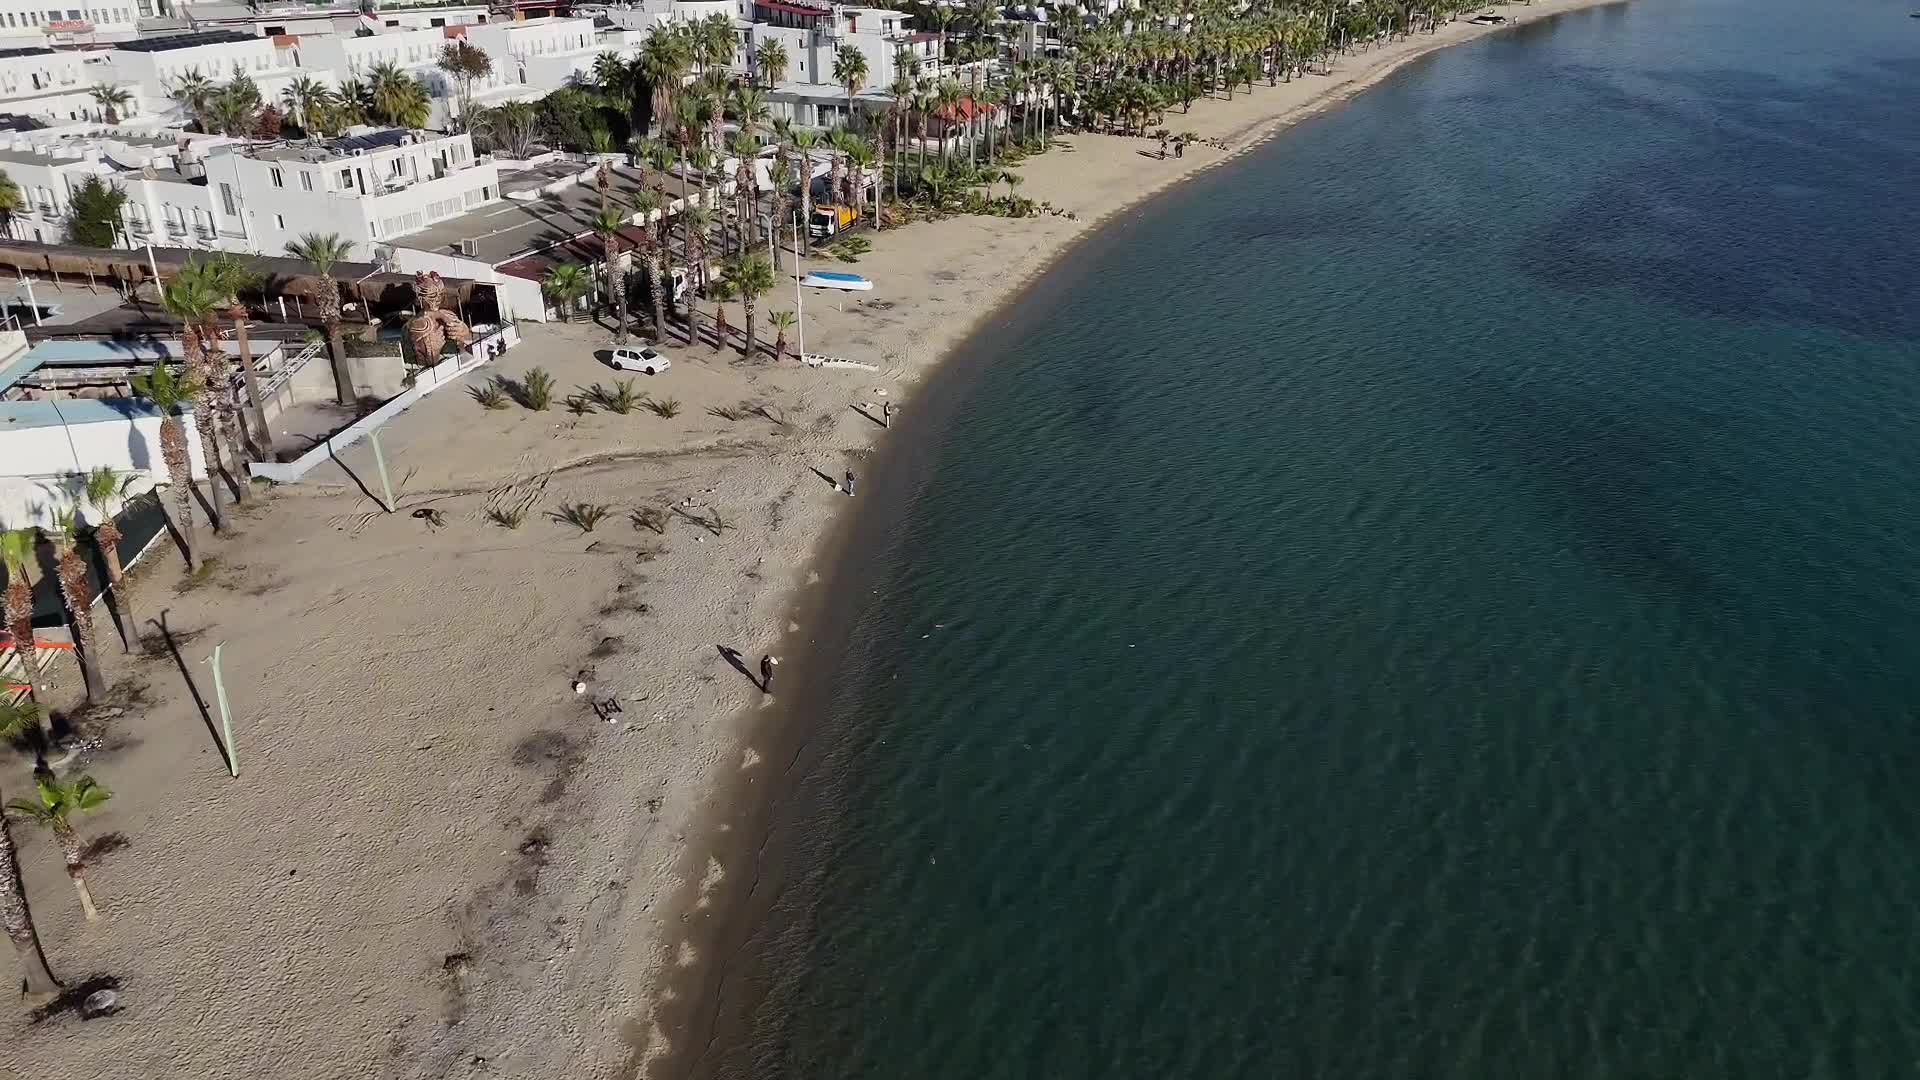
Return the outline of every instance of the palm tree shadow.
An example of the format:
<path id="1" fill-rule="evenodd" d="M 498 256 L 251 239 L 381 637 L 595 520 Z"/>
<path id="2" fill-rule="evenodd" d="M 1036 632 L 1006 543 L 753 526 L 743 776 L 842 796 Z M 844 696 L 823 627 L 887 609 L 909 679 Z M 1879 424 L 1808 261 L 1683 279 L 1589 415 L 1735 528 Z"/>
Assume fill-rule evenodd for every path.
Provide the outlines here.
<path id="1" fill-rule="evenodd" d="M 213 742 L 220 753 L 224 764 L 231 768 L 232 762 L 227 748 L 223 743 L 207 703 L 198 690 L 171 631 L 166 622 L 169 611 L 163 609 L 157 619 L 150 620 L 160 631 L 166 648 L 177 666 Z"/>
<path id="2" fill-rule="evenodd" d="M 384 509 L 384 505 L 379 498 L 375 496 L 358 475 L 334 452 L 333 447 L 329 444 L 328 451 L 329 457 L 353 482 L 363 495 Z"/>

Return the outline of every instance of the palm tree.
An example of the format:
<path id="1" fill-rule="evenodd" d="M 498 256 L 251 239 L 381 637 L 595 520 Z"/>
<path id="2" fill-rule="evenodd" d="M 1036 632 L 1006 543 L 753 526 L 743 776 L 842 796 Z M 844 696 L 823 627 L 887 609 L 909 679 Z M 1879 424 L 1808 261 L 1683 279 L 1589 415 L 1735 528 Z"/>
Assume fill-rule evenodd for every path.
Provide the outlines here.
<path id="1" fill-rule="evenodd" d="M 737 162 L 734 179 L 736 188 L 733 207 L 737 220 L 736 253 L 744 253 L 750 242 L 750 233 L 757 217 L 759 196 L 754 167 L 758 147 L 752 137 L 743 131 L 736 131 L 728 145 L 728 152 Z"/>
<path id="2" fill-rule="evenodd" d="M 13 233 L 14 216 L 25 208 L 24 196 L 18 184 L 3 171 L 0 171 L 0 234 L 11 238 Z"/>
<path id="3" fill-rule="evenodd" d="M 180 104 L 194 124 L 203 132 L 210 132 L 211 103 L 217 91 L 217 84 L 194 68 L 177 77 L 168 89 L 171 97 Z"/>
<path id="4" fill-rule="evenodd" d="M 220 252 L 201 265 L 201 271 L 217 296 L 221 297 L 225 312 L 230 320 L 239 351 L 239 360 L 248 397 L 249 422 L 259 456 L 264 457 L 270 452 L 271 438 L 264 414 L 257 367 L 251 351 L 249 338 L 248 307 L 240 300 L 240 292 L 258 286 L 261 275 L 252 270 L 231 253 Z M 246 488 L 243 482 L 241 498 L 246 499 Z"/>
<path id="5" fill-rule="evenodd" d="M 0 813 L 0 922 L 12 943 L 30 1002 L 37 1004 L 52 1000 L 63 987 L 49 969 L 32 922 L 9 829 L 4 815 Z M 40 709 L 32 703 L 16 703 L 0 695 L 0 741 L 10 740 L 38 726 Z"/>
<path id="6" fill-rule="evenodd" d="M 370 85 L 363 79 L 349 79 L 340 83 L 335 92 L 336 102 L 333 109 L 336 118 L 343 127 L 367 123 L 376 118 L 377 112 Z"/>
<path id="7" fill-rule="evenodd" d="M 119 123 L 121 111 L 132 101 L 132 94 L 126 89 L 103 83 L 92 87 L 88 92 L 93 101 L 103 109 L 103 121 L 108 124 Z"/>
<path id="8" fill-rule="evenodd" d="M 32 623 L 33 609 L 32 587 L 28 579 L 29 569 L 36 562 L 39 539 L 36 529 L 27 528 L 0 531 L 0 560 L 4 560 L 7 582 L 4 598 L 4 614 L 6 626 L 22 668 L 22 678 L 31 691 L 38 671 Z"/>
<path id="9" fill-rule="evenodd" d="M 621 211 L 606 206 L 594 216 L 590 224 L 592 231 L 601 238 L 603 249 L 603 278 L 614 317 L 614 340 L 616 344 L 625 344 L 627 333 L 627 300 L 622 273 L 618 271 L 615 260 L 619 252 L 619 237 L 628 223 L 628 216 Z"/>
<path id="10" fill-rule="evenodd" d="M 575 301 L 590 288 L 590 277 L 586 269 L 578 264 L 564 263 L 550 267 L 542 279 L 542 288 L 557 301 L 561 321 L 570 321 Z"/>
<path id="11" fill-rule="evenodd" d="M 199 563 L 191 507 L 190 491 L 192 482 L 189 451 L 184 432 L 177 415 L 178 408 L 195 395 L 194 374 L 189 370 L 177 376 L 164 360 L 158 360 L 151 371 L 134 375 L 131 381 L 134 392 L 150 401 L 161 415 L 160 438 L 162 457 L 168 472 L 168 482 L 174 506 L 170 516 L 175 529 L 182 541 L 189 570 L 197 570 Z"/>
<path id="12" fill-rule="evenodd" d="M 57 555 L 56 576 L 66 605 L 81 666 L 87 701 L 94 702 L 104 695 L 105 688 L 100 671 L 96 636 L 91 614 L 92 595 L 85 563 L 76 549 L 80 522 L 74 508 L 66 508 L 55 513 L 55 526 L 50 537 Z"/>
<path id="13" fill-rule="evenodd" d="M 369 88 L 374 113 L 396 127 L 417 128 L 424 125 L 430 108 L 425 87 L 414 77 L 389 61 L 372 67 L 368 74 Z"/>
<path id="14" fill-rule="evenodd" d="M 788 310 L 777 310 L 769 313 L 769 322 L 776 328 L 777 334 L 773 349 L 775 364 L 782 360 L 787 347 L 787 332 L 794 326 L 796 319 L 795 312 Z"/>
<path id="15" fill-rule="evenodd" d="M 767 261 L 758 254 L 753 254 L 731 260 L 723 273 L 722 279 L 730 291 L 739 298 L 743 306 L 745 338 L 742 355 L 751 359 L 755 343 L 755 319 L 756 305 L 760 297 L 771 291 L 775 284 L 773 272 Z"/>
<path id="16" fill-rule="evenodd" d="M 117 515 L 131 500 L 129 489 L 136 479 L 135 474 L 118 472 L 109 466 L 102 465 L 82 476 L 81 490 L 97 519 L 92 530 L 92 540 L 107 570 L 108 584 L 123 630 L 123 648 L 130 653 L 144 642 L 139 621 L 131 597 L 131 590 L 124 576 L 119 550 L 122 535 L 117 525 Z"/>
<path id="17" fill-rule="evenodd" d="M 764 85 L 769 89 L 775 88 L 778 84 L 784 81 L 790 65 L 789 57 L 783 45 L 778 40 L 765 40 L 756 45 L 754 56 L 754 65 Z"/>
<path id="18" fill-rule="evenodd" d="M 300 128 L 310 136 L 314 133 L 316 115 L 328 108 L 333 98 L 333 91 L 324 83 L 312 78 L 301 76 L 293 79 L 283 91 L 282 100 L 286 111 Z"/>
<path id="19" fill-rule="evenodd" d="M 87 921 L 97 921 L 100 915 L 85 879 L 85 846 L 72 823 L 73 816 L 101 807 L 112 794 L 88 775 L 67 783 L 42 776 L 37 782 L 37 799 L 16 799 L 5 806 L 11 814 L 44 826 L 52 832 L 65 857 L 67 872 L 74 885 Z"/>
<path id="20" fill-rule="evenodd" d="M 857 93 L 864 89 L 869 73 L 868 63 L 863 52 L 850 45 L 841 45 L 836 52 L 832 70 L 834 81 L 845 89 L 847 110 L 846 125 L 854 124 L 854 99 Z"/>
<path id="21" fill-rule="evenodd" d="M 634 198 L 633 211 L 641 227 L 639 233 L 641 240 L 639 251 L 645 271 L 653 322 L 652 337 L 656 344 L 664 343 L 665 323 L 663 295 L 666 286 L 662 278 L 661 247 L 653 230 L 652 219 L 661 206 L 659 197 L 652 192 L 643 190 Z"/>
<path id="22" fill-rule="evenodd" d="M 704 268 L 706 264 L 708 236 L 713 224 L 713 217 L 710 211 L 700 206 L 683 211 L 680 215 L 684 234 L 690 279 L 697 278 L 704 281 Z M 690 296 L 687 306 L 688 320 L 688 344 L 692 346 L 699 344 L 699 309 Z"/>
<path id="23" fill-rule="evenodd" d="M 877 160 L 877 154 L 871 142 L 859 136 L 848 136 L 842 152 L 846 162 L 843 177 L 846 194 L 845 200 L 850 205 L 860 200 L 859 189 Z M 878 223 L 876 202 L 876 228 Z"/>
<path id="24" fill-rule="evenodd" d="M 335 265 L 346 260 L 351 250 L 350 243 L 337 234 L 304 233 L 295 241 L 286 245 L 287 254 L 307 262 L 322 281 L 316 300 L 329 344 L 338 402 L 342 405 L 353 405 L 356 399 L 351 372 L 341 337 L 341 311 L 338 287 L 330 272 Z"/>
<path id="25" fill-rule="evenodd" d="M 211 285 L 195 263 L 190 265 L 166 284 L 161 298 L 165 309 L 183 322 L 182 344 L 183 362 L 192 376 L 192 408 L 205 460 L 212 511 L 212 527 L 217 534 L 224 528 L 223 496 L 218 475 L 221 465 L 214 397 L 226 390 L 217 369 L 209 362 L 202 327 L 218 302 Z"/>

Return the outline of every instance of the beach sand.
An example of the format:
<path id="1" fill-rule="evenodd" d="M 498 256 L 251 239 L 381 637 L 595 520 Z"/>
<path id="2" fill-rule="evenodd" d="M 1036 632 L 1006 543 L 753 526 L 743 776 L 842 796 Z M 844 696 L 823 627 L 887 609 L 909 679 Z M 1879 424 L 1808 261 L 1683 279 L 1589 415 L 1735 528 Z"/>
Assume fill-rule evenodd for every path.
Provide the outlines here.
<path id="1" fill-rule="evenodd" d="M 916 423 L 916 387 L 1000 305 L 1092 229 L 1158 190 L 1360 90 L 1416 55 L 1490 31 L 1461 24 L 1340 60 L 1333 74 L 1200 103 L 1164 124 L 1227 144 L 1156 161 L 1150 140 L 1084 135 L 1022 165 L 1023 195 L 1075 214 L 1018 221 L 960 217 L 880 233 L 856 269 L 879 284 L 865 297 L 807 297 L 808 350 L 875 364 L 877 372 L 741 363 L 736 354 L 672 345 L 673 371 L 635 382 L 678 414 L 484 410 L 460 387 L 432 395 L 383 432 L 401 512 L 379 513 L 373 457 L 364 445 L 242 514 L 203 582 L 187 582 L 171 552 L 155 551 L 137 572 L 143 615 L 164 618 L 178 653 L 103 658 L 121 712 L 85 722 L 100 743 L 87 766 L 117 797 L 82 823 L 87 834 L 119 837 L 90 875 L 106 919 L 85 925 L 48 839 L 13 826 L 37 921 L 52 965 L 68 980 L 118 978 L 122 1012 L 86 1023 L 69 1014 L 31 1025 L 18 1008 L 0 1012 L 0 1076 L 629 1077 L 712 1030 L 688 1023 L 711 920 L 748 886 L 727 872 L 729 801 L 775 780 L 761 721 L 779 711 L 719 650 L 733 647 L 751 672 L 765 652 L 805 646 L 823 545 L 841 513 L 858 508 L 831 481 L 865 468 L 888 434 L 854 406 L 896 402 L 896 426 Z M 496 367 L 512 378 L 537 365 L 554 373 L 561 397 L 616 376 L 593 358 L 606 336 L 590 323 L 540 326 Z M 212 681 L 203 659 L 221 641 L 241 775 L 229 778 L 212 737 Z M 1523 23 L 1604 0 L 1546 0 L 1493 8 Z M 591 533 L 551 517 L 581 502 L 610 508 Z M 13 757 L 3 773 L 9 796 L 27 790 L 27 766 Z M 525 506 L 518 529 L 495 524 L 488 512 Z M 594 705 L 612 696 L 621 710 L 603 720 Z M 764 308 L 791 308 L 783 289 Z"/>

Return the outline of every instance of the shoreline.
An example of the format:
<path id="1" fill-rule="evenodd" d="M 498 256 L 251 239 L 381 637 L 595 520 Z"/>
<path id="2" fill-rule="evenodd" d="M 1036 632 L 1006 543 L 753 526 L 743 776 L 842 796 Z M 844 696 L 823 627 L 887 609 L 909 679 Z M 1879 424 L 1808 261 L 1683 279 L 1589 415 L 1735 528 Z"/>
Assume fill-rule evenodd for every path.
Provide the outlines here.
<path id="1" fill-rule="evenodd" d="M 1328 85 L 1275 111 L 1244 119 L 1217 137 L 1228 147 L 1203 158 L 1153 160 L 1153 166 L 1173 168 L 1077 220 L 1017 276 L 996 280 L 995 295 L 959 334 L 949 334 L 932 359 L 899 379 L 913 388 L 911 432 L 866 440 L 865 452 L 877 451 L 869 470 L 861 474 L 861 514 L 844 507 L 831 516 L 807 555 L 808 575 L 779 595 L 789 620 L 777 654 L 791 661 L 839 656 L 850 643 L 860 605 L 846 599 L 863 566 L 854 558 L 892 552 L 901 540 L 890 532 L 928 471 L 915 466 L 935 458 L 949 422 L 983 368 L 956 362 L 997 337 L 1020 308 L 1040 301 L 1029 288 L 1037 282 L 1064 285 L 1064 265 L 1093 245 L 1118 241 L 1117 218 L 1173 191 L 1179 182 L 1234 161 L 1304 121 L 1332 110 L 1433 52 L 1579 11 L 1627 4 L 1630 0 L 1540 0 L 1487 5 L 1514 20 L 1500 27 L 1456 23 L 1429 38 L 1416 37 L 1339 60 Z M 779 775 L 763 785 L 743 771 L 714 777 L 676 876 L 678 886 L 667 908 L 687 930 L 656 945 L 662 961 L 648 995 L 650 1014 L 629 1021 L 622 1033 L 632 1056 L 620 1077 L 663 1080 L 712 1075 L 709 1051 L 738 1034 L 758 995 L 736 1000 L 727 997 L 744 977 L 736 965 L 758 961 L 751 954 L 765 915 L 782 892 L 783 864 L 794 862 L 772 842 L 783 826 L 799 819 L 785 804 L 808 797 L 807 781 L 823 747 L 813 738 L 835 690 L 832 665 L 801 663 L 784 673 L 782 698 L 773 707 L 749 713 L 741 738 L 752 759 L 781 763 Z M 1239 95 L 1233 103 L 1210 97 L 1191 114 L 1168 114 L 1167 127 L 1228 105 L 1269 96 L 1286 84 Z M 1146 138 L 1085 134 L 1063 137 L 1073 142 L 1107 140 L 1132 149 L 1149 145 Z M 1024 169 L 1068 158 L 1058 150 L 1022 163 Z M 746 879 L 746 889 L 723 889 L 726 881 Z M 1063 205 L 1030 186 L 1028 196 Z"/>

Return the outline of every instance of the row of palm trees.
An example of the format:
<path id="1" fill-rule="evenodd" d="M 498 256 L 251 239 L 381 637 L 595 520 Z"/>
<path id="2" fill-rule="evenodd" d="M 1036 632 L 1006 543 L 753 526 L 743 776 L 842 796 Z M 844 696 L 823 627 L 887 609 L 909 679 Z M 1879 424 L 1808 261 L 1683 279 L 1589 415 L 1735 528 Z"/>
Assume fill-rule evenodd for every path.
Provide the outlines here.
<path id="1" fill-rule="evenodd" d="M 372 66 L 363 78 L 349 79 L 336 87 L 307 76 L 296 77 L 283 89 L 278 108 L 266 102 L 252 78 L 241 72 L 222 84 L 192 68 L 171 83 L 169 92 L 198 130 L 238 137 L 278 137 L 280 121 L 291 120 L 304 134 L 332 136 L 356 124 L 377 123 L 410 128 L 424 127 L 431 113 L 430 94 L 424 82 L 391 62 Z"/>

